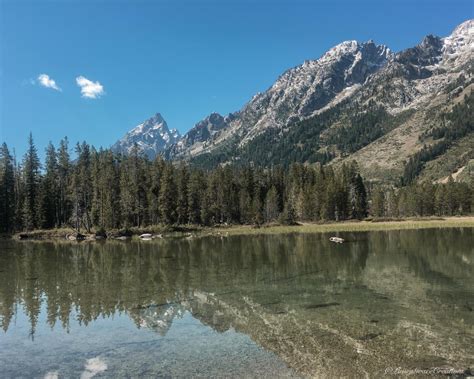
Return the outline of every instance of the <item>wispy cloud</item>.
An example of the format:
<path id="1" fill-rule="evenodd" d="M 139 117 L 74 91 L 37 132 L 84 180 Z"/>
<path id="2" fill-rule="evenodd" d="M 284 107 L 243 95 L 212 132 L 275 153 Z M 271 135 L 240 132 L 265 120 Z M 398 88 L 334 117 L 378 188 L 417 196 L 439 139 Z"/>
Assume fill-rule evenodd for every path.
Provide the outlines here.
<path id="1" fill-rule="evenodd" d="M 44 87 L 53 89 L 57 91 L 62 91 L 61 89 L 52 78 L 48 77 L 50 76 L 46 74 L 40 74 L 37 78 L 36 82 L 40 85 Z"/>
<path id="2" fill-rule="evenodd" d="M 76 76 L 76 81 L 77 85 L 81 88 L 81 93 L 82 97 L 87 98 L 96 99 L 100 97 L 105 94 L 105 92 L 103 86 L 98 81 L 94 82 L 88 79 L 83 76 L 78 76 L 77 78 Z"/>

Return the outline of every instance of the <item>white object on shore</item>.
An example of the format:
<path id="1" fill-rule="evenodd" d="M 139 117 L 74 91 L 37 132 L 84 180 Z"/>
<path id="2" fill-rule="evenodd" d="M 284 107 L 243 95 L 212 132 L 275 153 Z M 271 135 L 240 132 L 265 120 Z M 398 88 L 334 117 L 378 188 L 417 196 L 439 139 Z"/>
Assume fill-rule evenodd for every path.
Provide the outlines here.
<path id="1" fill-rule="evenodd" d="M 154 236 L 153 235 L 149 233 L 145 233 L 141 235 L 140 234 L 139 238 L 144 239 L 150 239 Z"/>
<path id="2" fill-rule="evenodd" d="M 331 237 L 328 239 L 332 242 L 339 243 L 343 243 L 344 241 L 344 239 L 339 237 Z"/>

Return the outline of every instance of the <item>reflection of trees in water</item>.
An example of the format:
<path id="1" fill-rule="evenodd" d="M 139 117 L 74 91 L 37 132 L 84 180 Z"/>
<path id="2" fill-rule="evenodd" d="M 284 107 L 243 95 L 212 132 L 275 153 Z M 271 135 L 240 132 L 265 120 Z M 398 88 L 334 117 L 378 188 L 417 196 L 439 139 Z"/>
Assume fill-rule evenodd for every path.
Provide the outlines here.
<path id="1" fill-rule="evenodd" d="M 412 248 L 407 240 L 410 240 L 412 246 L 417 236 L 412 232 L 407 234 L 407 238 L 403 240 L 407 259 L 410 261 L 410 267 L 416 274 L 432 284 L 447 284 L 452 285 L 459 277 L 469 278 L 473 278 L 474 248 L 474 230 L 466 228 L 461 230 L 449 229 L 442 232 L 422 230 L 424 245 L 418 249 L 417 254 L 412 254 Z"/>
<path id="2" fill-rule="evenodd" d="M 160 319 L 169 324 L 173 317 L 184 309 L 166 304 L 186 304 L 185 308 L 195 313 L 201 312 L 211 318 L 214 301 L 206 305 L 209 309 L 202 311 L 204 302 L 197 303 L 195 293 L 229 294 L 225 297 L 237 301 L 245 296 L 262 304 L 272 293 L 276 299 L 283 292 L 297 287 L 309 292 L 337 290 L 342 287 L 356 284 L 361 281 L 368 256 L 380 265 L 396 265 L 399 259 L 408 260 L 410 268 L 417 276 L 427 281 L 436 280 L 433 271 L 450 280 L 457 275 L 465 276 L 472 267 L 462 261 L 462 254 L 470 254 L 469 259 L 473 259 L 470 243 L 473 231 L 444 230 L 440 232 L 415 231 L 345 234 L 348 243 L 341 245 L 331 244 L 325 234 L 308 234 L 249 237 L 205 238 L 190 240 L 167 240 L 149 243 L 135 242 L 121 243 L 117 242 L 72 244 L 54 243 L 6 243 L 0 256 L 0 319 L 3 329 L 7 330 L 15 311 L 15 306 L 19 303 L 29 318 L 34 332 L 42 302 L 46 301 L 47 321 L 53 327 L 58 321 L 67 329 L 72 310 L 76 311 L 79 322 L 85 325 L 101 316 L 109 316 L 116 312 L 127 312 L 138 326 L 150 325 Z M 406 254 L 389 254 L 396 251 L 406 252 Z"/>

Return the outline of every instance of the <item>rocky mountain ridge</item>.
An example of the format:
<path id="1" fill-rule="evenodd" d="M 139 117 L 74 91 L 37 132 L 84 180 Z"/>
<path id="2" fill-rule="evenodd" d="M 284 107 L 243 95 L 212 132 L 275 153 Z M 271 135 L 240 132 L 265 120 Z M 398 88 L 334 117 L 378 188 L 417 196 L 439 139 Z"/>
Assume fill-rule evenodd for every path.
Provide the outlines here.
<path id="1" fill-rule="evenodd" d="M 416 46 L 394 53 L 386 46 L 369 42 L 346 41 L 334 47 L 317 59 L 308 61 L 283 73 L 267 91 L 256 94 L 240 111 L 224 116 L 214 112 L 198 123 L 184 135 L 158 139 L 158 143 L 154 143 L 153 136 L 136 128 L 126 136 L 127 143 L 121 142 L 120 147 L 138 143 L 147 155 L 160 154 L 168 159 L 185 160 L 208 167 L 226 163 L 285 164 L 292 161 L 338 164 L 354 158 L 366 173 L 379 173 L 385 170 L 395 177 L 400 174 L 409 157 L 434 141 L 429 138 L 430 130 L 439 124 L 443 114 L 472 93 L 474 44 L 474 19 L 461 24 L 447 37 L 427 36 Z M 467 162 L 465 158 L 457 161 L 456 165 Z M 469 151 L 464 156 L 474 155 Z"/>

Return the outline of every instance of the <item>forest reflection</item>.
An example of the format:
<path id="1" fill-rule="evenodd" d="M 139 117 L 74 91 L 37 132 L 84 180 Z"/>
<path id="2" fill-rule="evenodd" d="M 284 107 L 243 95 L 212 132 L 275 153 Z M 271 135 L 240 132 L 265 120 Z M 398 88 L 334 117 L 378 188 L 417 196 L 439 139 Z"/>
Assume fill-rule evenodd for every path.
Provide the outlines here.
<path id="1" fill-rule="evenodd" d="M 0 326 L 7 332 L 16 312 L 23 312 L 28 316 L 33 338 L 42 307 L 47 310 L 47 323 L 53 328 L 59 322 L 65 330 L 69 328 L 72 315 L 84 326 L 100 317 L 109 317 L 118 312 L 127 314 L 139 328 L 148 327 L 164 336 L 175 317 L 180 317 L 186 310 L 217 331 L 223 331 L 239 323 L 237 310 L 250 307 L 274 314 L 336 306 L 342 301 L 349 303 L 354 296 L 352 290 L 384 292 L 367 276 L 374 272 L 405 269 L 420 282 L 429 287 L 426 296 L 445 296 L 443 291 L 436 291 L 437 286 L 446 285 L 464 291 L 474 288 L 473 273 L 474 255 L 472 245 L 473 229 L 448 229 L 438 232 L 433 230 L 380 232 L 344 234 L 347 244 L 336 245 L 328 241 L 328 236 L 323 234 L 273 235 L 245 237 L 174 239 L 145 242 L 138 241 L 126 242 L 109 241 L 102 243 L 1 242 L 0 263 Z"/>

